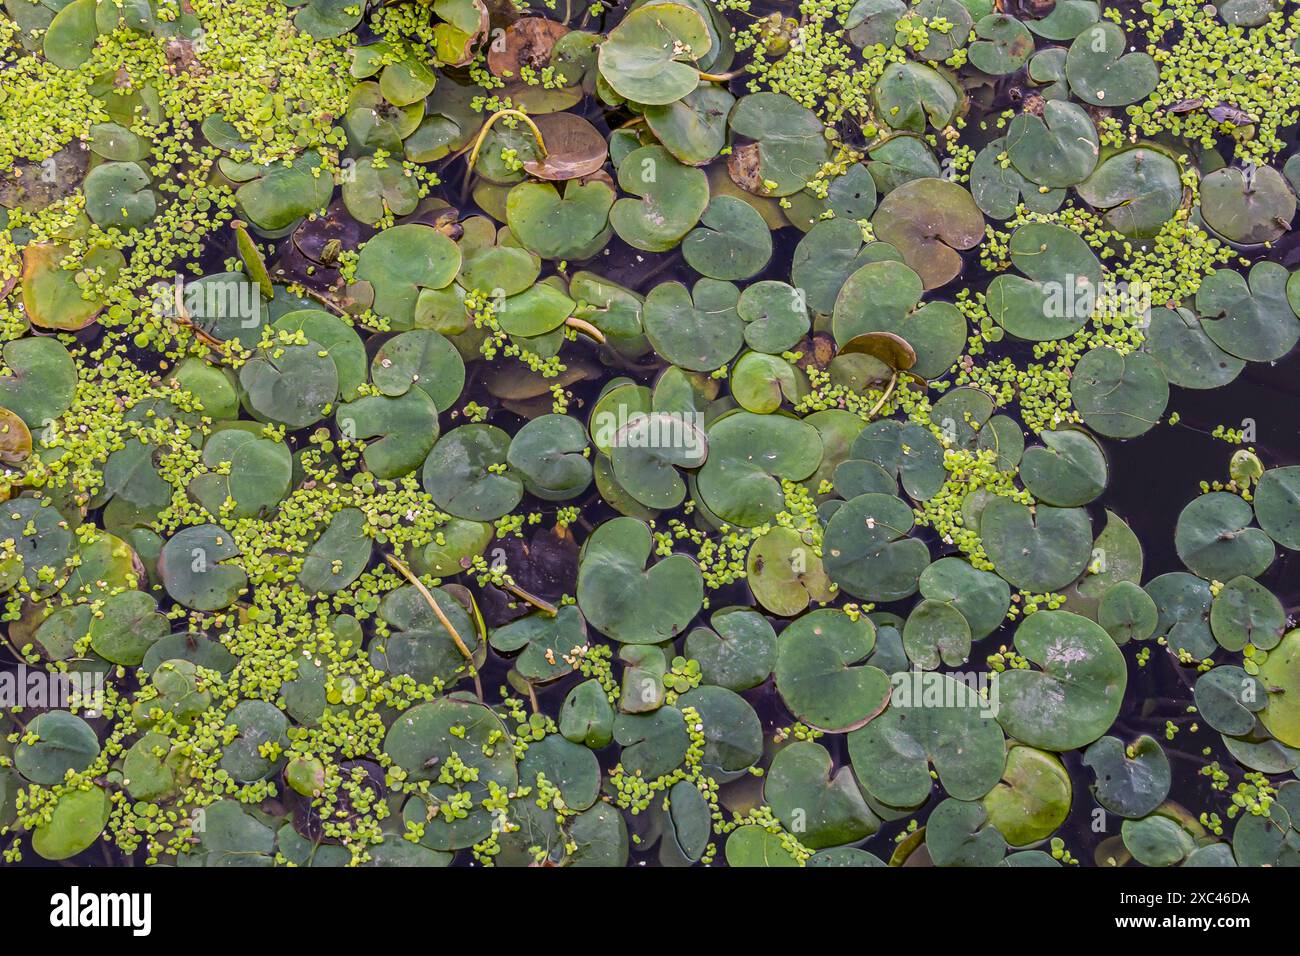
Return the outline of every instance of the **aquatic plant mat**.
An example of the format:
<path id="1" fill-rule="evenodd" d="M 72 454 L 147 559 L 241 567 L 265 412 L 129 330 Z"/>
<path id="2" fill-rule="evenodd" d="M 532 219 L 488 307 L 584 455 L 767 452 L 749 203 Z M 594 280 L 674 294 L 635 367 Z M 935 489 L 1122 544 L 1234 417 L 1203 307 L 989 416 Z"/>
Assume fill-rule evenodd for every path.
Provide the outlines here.
<path id="1" fill-rule="evenodd" d="M 1103 2 L 1092 0 L 632 0 L 613 6 L 576 0 L 4 0 L 0 10 L 0 761 L 0 851 L 10 867 L 112 867 L 1279 867 L 1300 864 L 1300 387 L 1297 217 L 1300 5 L 1278 0 Z"/>

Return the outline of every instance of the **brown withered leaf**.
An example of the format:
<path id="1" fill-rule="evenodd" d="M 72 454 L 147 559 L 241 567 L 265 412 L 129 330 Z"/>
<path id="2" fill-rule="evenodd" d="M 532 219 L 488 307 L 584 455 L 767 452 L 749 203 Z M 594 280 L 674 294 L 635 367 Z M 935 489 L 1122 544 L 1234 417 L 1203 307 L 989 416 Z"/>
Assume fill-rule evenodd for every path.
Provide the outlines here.
<path id="1" fill-rule="evenodd" d="M 766 195 L 760 170 L 760 152 L 758 143 L 751 143 L 742 146 L 734 147 L 727 164 L 728 172 L 733 182 L 743 189 L 755 195 Z"/>
<path id="2" fill-rule="evenodd" d="M 1238 127 L 1249 125 L 1257 122 L 1257 118 L 1232 104 L 1221 103 L 1209 108 L 1208 115 L 1216 122 L 1225 122 Z"/>
<path id="3" fill-rule="evenodd" d="M 490 46 L 488 57 L 488 66 L 491 73 L 498 78 L 520 79 L 522 67 L 527 66 L 539 71 L 549 64 L 552 50 L 557 40 L 570 31 L 563 24 L 540 17 L 523 17 L 507 28 Z"/>
<path id="4" fill-rule="evenodd" d="M 582 178 L 593 174 L 602 168 L 609 152 L 605 139 L 591 123 L 574 113 L 558 112 L 536 117 L 535 122 L 541 132 L 547 155 L 524 163 L 524 169 L 531 175 L 540 179 L 558 181 Z"/>
<path id="5" fill-rule="evenodd" d="M 864 333 L 853 337 L 839 350 L 839 355 L 856 354 L 865 354 L 877 359 L 895 370 L 905 371 L 915 364 L 917 357 L 913 348 L 905 339 L 893 333 L 880 331 Z"/>

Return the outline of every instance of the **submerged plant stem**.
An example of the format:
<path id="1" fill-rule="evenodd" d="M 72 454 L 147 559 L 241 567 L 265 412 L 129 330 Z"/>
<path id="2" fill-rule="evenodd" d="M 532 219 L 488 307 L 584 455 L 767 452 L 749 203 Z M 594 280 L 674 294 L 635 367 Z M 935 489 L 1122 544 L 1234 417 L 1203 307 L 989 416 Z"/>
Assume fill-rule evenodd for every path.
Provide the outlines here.
<path id="1" fill-rule="evenodd" d="M 471 672 L 479 699 L 483 700 L 483 691 L 477 669 L 473 661 L 473 654 L 463 640 L 450 620 L 443 611 L 427 588 L 405 563 L 391 554 L 384 554 L 385 560 L 407 580 L 421 595 L 450 636 L 460 652 L 470 664 Z"/>
<path id="2" fill-rule="evenodd" d="M 486 136 L 498 119 L 505 116 L 509 116 L 523 121 L 531 130 L 536 140 L 542 159 L 548 155 L 543 136 L 540 130 L 532 119 L 525 113 L 516 109 L 509 108 L 497 111 L 488 118 L 478 133 L 468 158 L 466 170 L 465 187 L 469 185 L 478 156 Z"/>
<path id="3" fill-rule="evenodd" d="M 869 415 L 873 417 L 880 412 L 892 393 L 898 380 L 898 371 L 895 369 L 892 374 L 888 386 L 874 407 L 870 410 Z"/>

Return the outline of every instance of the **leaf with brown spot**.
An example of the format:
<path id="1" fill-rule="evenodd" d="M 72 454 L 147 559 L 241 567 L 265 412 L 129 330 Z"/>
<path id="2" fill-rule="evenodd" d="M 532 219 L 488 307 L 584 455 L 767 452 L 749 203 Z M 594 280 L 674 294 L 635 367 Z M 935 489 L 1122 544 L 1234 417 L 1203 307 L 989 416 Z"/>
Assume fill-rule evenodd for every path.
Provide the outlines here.
<path id="1" fill-rule="evenodd" d="M 125 263 L 122 253 L 114 249 L 97 248 L 90 251 L 80 264 L 80 269 L 64 269 L 63 262 L 70 252 L 66 246 L 48 242 L 32 242 L 25 247 L 23 253 L 22 291 L 24 308 L 32 325 L 42 328 L 70 332 L 79 330 L 91 324 L 106 305 L 102 299 L 85 298 L 75 278 L 83 270 L 102 270 L 104 281 L 110 284 Z"/>
<path id="2" fill-rule="evenodd" d="M 927 291 L 944 285 L 960 273 L 964 262 L 959 251 L 974 248 L 984 237 L 985 218 L 968 191 L 957 184 L 936 178 L 921 178 L 902 184 L 884 197 L 872 219 L 877 238 L 893 245 L 902 253 L 905 262 L 919 274 Z"/>
<path id="3" fill-rule="evenodd" d="M 0 462 L 15 464 L 24 460 L 30 455 L 32 448 L 32 436 L 25 422 L 15 412 L 0 406 Z"/>

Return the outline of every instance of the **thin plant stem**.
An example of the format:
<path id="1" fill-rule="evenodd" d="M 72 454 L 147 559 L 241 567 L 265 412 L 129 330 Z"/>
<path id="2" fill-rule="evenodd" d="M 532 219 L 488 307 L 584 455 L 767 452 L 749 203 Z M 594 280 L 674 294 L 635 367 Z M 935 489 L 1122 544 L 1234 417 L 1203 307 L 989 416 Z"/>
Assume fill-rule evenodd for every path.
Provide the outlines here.
<path id="1" fill-rule="evenodd" d="M 552 617 L 556 616 L 558 612 L 557 608 L 548 602 L 531 594 L 513 583 L 507 583 L 503 586 L 513 594 L 543 612 Z"/>
<path id="2" fill-rule="evenodd" d="M 698 73 L 700 80 L 704 81 L 724 83 L 736 77 L 742 75 L 745 71 L 744 67 L 721 74 L 714 74 L 703 72 Z"/>
<path id="3" fill-rule="evenodd" d="M 606 338 L 602 332 L 595 326 L 587 321 L 571 316 L 565 319 L 565 325 L 576 330 L 584 333 L 597 342 L 602 345 L 606 343 Z"/>
<path id="4" fill-rule="evenodd" d="M 873 417 L 881 410 L 892 393 L 898 380 L 898 372 L 895 368 L 891 377 L 889 384 L 879 400 L 868 414 Z"/>
<path id="5" fill-rule="evenodd" d="M 505 116 L 510 116 L 523 121 L 531 130 L 536 140 L 542 159 L 548 155 L 544 140 L 540 130 L 531 118 L 521 111 L 516 109 L 502 109 L 492 114 L 487 120 L 479 132 L 469 156 L 466 169 L 465 187 L 468 188 L 479 153 L 487 134 L 498 119 Z"/>
<path id="6" fill-rule="evenodd" d="M 471 672 L 479 699 L 483 700 L 483 692 L 480 679 L 474 663 L 472 653 L 459 634 L 457 630 L 438 604 L 429 590 L 410 569 L 405 563 L 391 554 L 384 554 L 386 561 L 416 588 L 450 636 L 460 652 L 470 664 Z"/>

